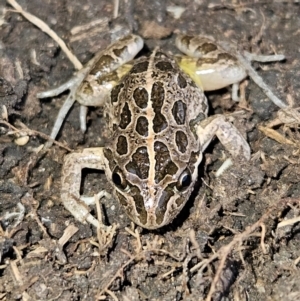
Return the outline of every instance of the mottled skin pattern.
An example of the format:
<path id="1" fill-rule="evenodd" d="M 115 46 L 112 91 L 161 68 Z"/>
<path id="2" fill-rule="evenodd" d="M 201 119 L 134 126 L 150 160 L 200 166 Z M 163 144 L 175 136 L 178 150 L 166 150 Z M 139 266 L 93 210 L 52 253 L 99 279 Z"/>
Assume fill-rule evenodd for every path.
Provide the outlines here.
<path id="1" fill-rule="evenodd" d="M 186 203 L 193 189 L 197 176 L 197 169 L 202 159 L 202 153 L 215 135 L 233 156 L 241 156 L 247 160 L 250 158 L 250 148 L 241 134 L 223 115 L 217 115 L 207 118 L 208 104 L 202 88 L 206 86 L 222 86 L 226 82 L 237 83 L 246 72 L 234 62 L 230 55 L 220 55 L 221 50 L 206 40 L 197 41 L 189 37 L 176 42 L 188 52 L 193 52 L 193 48 L 204 53 L 201 59 L 208 70 L 201 68 L 198 58 L 183 57 L 176 60 L 166 55 L 160 50 L 156 50 L 146 57 L 130 62 L 143 45 L 142 38 L 131 35 L 109 46 L 107 51 L 102 51 L 84 70 L 89 72 L 85 77 L 80 73 L 82 81 L 75 77 L 76 88 L 70 90 L 82 105 L 104 105 L 108 128 L 112 132 L 108 144 L 104 147 L 84 149 L 67 155 L 63 166 L 61 198 L 64 205 L 80 222 L 88 222 L 98 227 L 99 223 L 89 212 L 89 206 L 93 199 L 80 196 L 81 171 L 84 167 L 104 170 L 108 180 L 112 184 L 114 195 L 133 221 L 144 228 L 155 229 L 170 223 Z M 58 90 L 52 90 L 48 94 L 54 95 Z M 69 87 L 72 82 L 62 86 Z M 207 70 L 211 76 L 207 78 Z M 214 82 L 215 77 L 219 82 Z M 197 70 L 201 71 L 198 75 Z M 117 81 L 123 75 L 122 79 Z"/>
<path id="2" fill-rule="evenodd" d="M 128 75 L 123 78 L 122 82 L 113 89 L 111 100 L 106 111 L 110 113 L 110 128 L 114 129 L 109 144 L 105 147 L 104 154 L 110 163 L 107 172 L 107 177 L 112 180 L 116 172 L 122 181 L 121 185 L 114 185 L 117 197 L 132 220 L 148 228 L 157 228 L 169 222 L 174 218 L 183 207 L 191 192 L 197 177 L 197 170 L 196 166 L 202 159 L 200 141 L 189 124 L 201 114 L 206 117 L 207 111 L 206 99 L 203 92 L 197 87 L 191 79 L 180 70 L 176 62 L 160 51 L 154 51 L 150 57 L 144 57 L 137 60 Z M 185 187 L 182 181 L 184 177 L 190 177 L 189 185 Z"/>

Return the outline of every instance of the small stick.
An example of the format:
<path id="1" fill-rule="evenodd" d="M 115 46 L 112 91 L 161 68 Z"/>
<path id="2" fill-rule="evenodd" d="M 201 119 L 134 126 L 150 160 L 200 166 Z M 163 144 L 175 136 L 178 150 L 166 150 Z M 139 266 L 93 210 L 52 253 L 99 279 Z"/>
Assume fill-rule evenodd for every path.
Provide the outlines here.
<path id="1" fill-rule="evenodd" d="M 70 152 L 72 152 L 72 149 L 53 139 L 49 136 L 43 133 L 38 131 L 32 130 L 28 128 L 27 127 L 20 130 L 15 127 L 8 122 L 4 120 L 0 120 L 0 124 L 3 124 L 7 126 L 17 132 L 23 132 L 27 134 L 29 136 L 37 135 L 43 138 L 44 139 L 49 140 L 60 147 L 65 149 Z"/>
<path id="2" fill-rule="evenodd" d="M 23 10 L 21 6 L 14 0 L 7 0 L 7 1 L 11 6 L 15 8 L 16 11 L 22 15 L 33 24 L 36 26 L 41 30 L 47 34 L 54 40 L 55 40 L 73 64 L 76 69 L 79 70 L 83 67 L 81 63 L 77 58 L 68 48 L 62 39 L 44 22 L 40 19 L 33 15 Z"/>
<path id="3" fill-rule="evenodd" d="M 116 19 L 118 17 L 119 9 L 119 0 L 113 0 L 114 4 L 112 5 L 114 6 L 113 13 L 113 19 Z"/>

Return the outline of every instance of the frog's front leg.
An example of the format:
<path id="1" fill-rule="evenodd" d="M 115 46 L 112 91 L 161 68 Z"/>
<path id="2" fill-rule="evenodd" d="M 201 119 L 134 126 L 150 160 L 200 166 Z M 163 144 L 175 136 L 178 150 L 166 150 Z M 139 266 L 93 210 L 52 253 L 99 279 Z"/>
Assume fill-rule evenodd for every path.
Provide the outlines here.
<path id="1" fill-rule="evenodd" d="M 67 82 L 57 88 L 44 92 L 38 93 L 37 98 L 43 98 L 56 96 L 65 91 L 70 89 L 70 92 L 64 104 L 60 110 L 51 133 L 50 138 L 55 139 L 68 112 L 76 100 L 81 104 L 80 116 L 81 130 L 85 132 L 86 126 L 86 114 L 87 110 L 81 106 L 102 106 L 105 102 L 112 88 L 118 81 L 130 68 L 130 66 L 125 64 L 133 59 L 143 46 L 143 41 L 141 37 L 134 35 L 129 35 L 112 44 L 105 50 L 99 52 L 95 56 L 85 67 L 76 73 L 74 77 Z M 52 145 L 52 141 L 48 141 L 45 147 L 49 147 Z"/>
<path id="2" fill-rule="evenodd" d="M 226 116 L 222 115 L 216 115 L 209 117 L 202 121 L 196 127 L 196 132 L 201 144 L 202 148 L 202 152 L 206 149 L 209 144 L 214 136 L 217 136 L 220 141 L 233 157 L 241 157 L 241 156 L 247 160 L 249 160 L 251 156 L 251 151 L 249 145 L 242 135 L 237 129 L 229 120 Z"/>
<path id="3" fill-rule="evenodd" d="M 81 175 L 83 168 L 87 168 L 105 170 L 106 166 L 102 147 L 97 148 L 92 148 L 84 149 L 79 152 L 75 152 L 70 154 L 65 157 L 62 174 L 61 185 L 62 185 L 61 194 L 61 199 L 66 209 L 78 220 L 83 223 L 87 222 L 94 225 L 94 226 L 99 227 L 99 222 L 90 213 L 88 205 L 90 205 L 93 198 L 85 198 L 80 195 Z"/>

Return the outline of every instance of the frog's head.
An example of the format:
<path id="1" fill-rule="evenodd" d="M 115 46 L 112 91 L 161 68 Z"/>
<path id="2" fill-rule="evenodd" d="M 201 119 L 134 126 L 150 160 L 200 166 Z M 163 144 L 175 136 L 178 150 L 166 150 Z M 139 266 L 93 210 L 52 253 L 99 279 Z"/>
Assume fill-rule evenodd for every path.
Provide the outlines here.
<path id="1" fill-rule="evenodd" d="M 183 160 L 179 160 L 178 154 L 173 154 L 178 157 L 172 160 L 171 153 L 164 142 L 159 141 L 155 141 L 153 147 L 151 156 L 149 150 L 150 147 L 142 146 L 137 147 L 126 160 L 119 160 L 118 156 L 114 156 L 110 149 L 106 149 L 104 153 L 108 161 L 107 177 L 114 187 L 114 195 L 125 210 L 128 216 L 137 224 L 148 229 L 154 229 L 159 228 L 171 222 L 181 210 L 190 196 L 197 178 L 197 167 L 201 159 L 201 153 L 192 152 L 187 163 Z"/>

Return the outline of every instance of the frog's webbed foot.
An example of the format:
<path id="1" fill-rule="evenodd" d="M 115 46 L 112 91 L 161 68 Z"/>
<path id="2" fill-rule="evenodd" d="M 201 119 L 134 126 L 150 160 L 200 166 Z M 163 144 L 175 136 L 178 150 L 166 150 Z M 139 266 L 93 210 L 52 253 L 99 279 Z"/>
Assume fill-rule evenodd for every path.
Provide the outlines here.
<path id="1" fill-rule="evenodd" d="M 251 155 L 251 151 L 249 145 L 245 139 L 242 135 L 233 124 L 229 121 L 227 117 L 223 115 L 214 115 L 200 122 L 196 127 L 197 134 L 199 138 L 200 142 L 202 146 L 202 152 L 206 149 L 209 144 L 214 136 L 217 136 L 222 144 L 230 154 L 234 157 L 238 157 L 242 156 L 245 160 L 250 160 Z"/>

